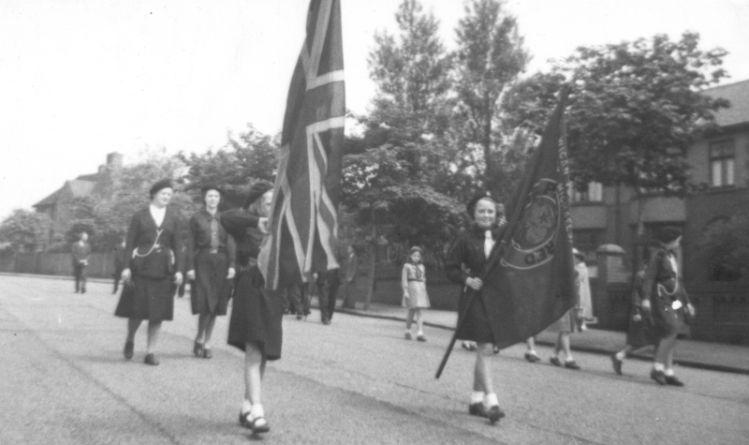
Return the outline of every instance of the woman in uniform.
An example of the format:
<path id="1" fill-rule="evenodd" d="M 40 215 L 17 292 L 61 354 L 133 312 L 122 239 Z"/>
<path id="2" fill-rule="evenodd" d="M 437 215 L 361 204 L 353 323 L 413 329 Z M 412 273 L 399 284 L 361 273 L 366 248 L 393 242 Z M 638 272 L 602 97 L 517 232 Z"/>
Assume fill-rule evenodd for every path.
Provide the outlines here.
<path id="1" fill-rule="evenodd" d="M 267 217 L 269 213 L 273 196 L 272 185 L 265 181 L 259 181 L 253 184 L 244 208 L 224 212 L 221 216 L 221 222 L 229 234 L 234 237 L 237 245 L 237 276 L 235 282 L 234 298 L 229 330 L 228 343 L 244 351 L 245 355 L 244 367 L 245 389 L 244 398 L 239 417 L 240 424 L 256 433 L 269 432 L 269 426 L 265 418 L 261 395 L 261 385 L 267 360 L 278 360 L 281 354 L 283 303 L 282 295 L 264 289 L 264 279 L 258 267 L 257 258 L 264 237 L 267 230 Z"/>
<path id="2" fill-rule="evenodd" d="M 189 225 L 187 270 L 187 279 L 193 281 L 191 288 L 191 307 L 193 315 L 198 315 L 198 325 L 192 353 L 197 357 L 212 358 L 210 343 L 217 315 L 226 315 L 228 302 L 232 288 L 232 280 L 235 275 L 235 260 L 236 248 L 234 240 L 226 231 L 220 223 L 218 208 L 221 198 L 221 192 L 217 186 L 206 186 L 201 190 L 205 207 L 193 215 L 190 220 Z"/>
<path id="3" fill-rule="evenodd" d="M 469 414 L 488 418 L 493 424 L 505 415 L 499 407 L 497 396 L 494 390 L 489 361 L 495 341 L 492 325 L 492 302 L 480 292 L 483 286 L 482 275 L 495 243 L 500 239 L 503 229 L 497 214 L 498 204 L 488 192 L 477 195 L 467 204 L 467 211 L 473 222 L 468 230 L 460 234 L 450 250 L 445 265 L 447 276 L 453 281 L 463 285 L 458 307 L 459 313 L 463 318 L 457 323 L 460 327 L 455 337 L 459 339 L 476 342 L 476 358 L 473 375 L 473 389 L 470 399 Z M 472 302 L 466 310 L 469 298 Z"/>
<path id="4" fill-rule="evenodd" d="M 126 340 L 123 353 L 126 359 L 132 359 L 134 351 L 134 337 L 142 321 L 148 320 L 147 348 L 144 363 L 155 366 L 160 364 L 154 352 L 163 320 L 172 320 L 174 302 L 173 297 L 175 289 L 182 281 L 182 241 L 180 235 L 181 224 L 178 213 L 167 207 L 174 193 L 172 183 L 166 179 L 157 182 L 150 189 L 150 204 L 133 215 L 126 237 L 126 252 L 130 255 L 129 264 L 122 272 L 121 276 L 124 286 L 115 312 L 116 316 L 128 319 Z"/>

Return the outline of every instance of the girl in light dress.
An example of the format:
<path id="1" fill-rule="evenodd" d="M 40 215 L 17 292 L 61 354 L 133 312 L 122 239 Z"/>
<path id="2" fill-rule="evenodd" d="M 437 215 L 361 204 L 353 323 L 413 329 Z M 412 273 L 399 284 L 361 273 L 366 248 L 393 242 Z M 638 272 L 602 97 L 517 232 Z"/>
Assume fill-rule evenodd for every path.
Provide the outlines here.
<path id="1" fill-rule="evenodd" d="M 416 321 L 417 327 L 416 340 L 423 342 L 427 341 L 423 331 L 423 322 L 422 309 L 430 308 L 430 301 L 427 292 L 426 285 L 425 268 L 422 262 L 423 251 L 420 247 L 414 246 L 410 250 L 408 259 L 404 265 L 402 271 L 402 282 L 403 296 L 402 305 L 408 309 L 406 324 L 405 338 L 409 340 L 413 338 L 411 328 L 414 321 Z"/>

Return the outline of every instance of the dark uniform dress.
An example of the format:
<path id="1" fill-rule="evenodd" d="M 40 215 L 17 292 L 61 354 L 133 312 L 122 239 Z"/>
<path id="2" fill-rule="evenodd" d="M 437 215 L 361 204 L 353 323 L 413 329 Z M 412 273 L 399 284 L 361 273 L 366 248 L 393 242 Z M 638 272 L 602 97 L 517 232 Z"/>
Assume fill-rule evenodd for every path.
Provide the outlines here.
<path id="1" fill-rule="evenodd" d="M 264 279 L 257 265 L 257 257 L 264 236 L 257 227 L 259 217 L 242 208 L 221 213 L 221 222 L 225 229 L 236 241 L 237 255 L 236 260 L 237 266 L 228 338 L 228 344 L 244 350 L 247 342 L 258 344 L 266 360 L 275 360 L 281 357 L 282 333 L 283 299 L 277 292 L 264 289 Z"/>
<path id="2" fill-rule="evenodd" d="M 677 261 L 674 254 L 664 249 L 658 249 L 653 255 L 645 274 L 643 288 L 643 296 L 651 300 L 651 308 L 654 327 L 654 334 L 660 339 L 686 331 L 685 314 L 686 307 L 689 303 L 689 298 L 680 279 Z"/>
<path id="3" fill-rule="evenodd" d="M 191 308 L 193 314 L 220 315 L 226 315 L 228 302 L 232 291 L 232 280 L 227 279 L 228 269 L 235 267 L 236 247 L 233 237 L 229 236 L 220 222 L 220 214 L 211 215 L 207 210 L 203 209 L 191 217 L 189 226 L 187 270 L 194 270 L 196 275 L 191 287 Z"/>
<path id="4" fill-rule="evenodd" d="M 464 284 L 468 277 L 481 278 L 487 259 L 484 249 L 485 241 L 485 231 L 474 224 L 469 230 L 462 232 L 452 246 L 448 254 L 445 265 L 445 270 L 448 278 L 462 286 L 458 309 L 458 314 L 463 314 L 468 303 L 469 293 L 474 293 L 473 301 L 464 319 L 457 322 L 460 328 L 456 335 L 458 339 L 474 341 L 478 343 L 495 343 L 496 336 L 493 331 L 493 314 L 497 312 L 494 296 L 490 298 L 480 291 L 474 291 Z M 500 239 L 503 228 L 496 227 L 491 231 L 492 237 L 496 242 Z"/>
<path id="5" fill-rule="evenodd" d="M 629 321 L 626 339 L 626 344 L 631 346 L 635 349 L 650 345 L 654 345 L 656 341 L 653 335 L 652 325 L 647 313 L 644 312 L 641 308 L 645 275 L 645 270 L 640 270 L 635 275 L 631 298 L 631 306 L 629 314 Z M 635 315 L 640 315 L 638 322 L 634 319 Z"/>
<path id="6" fill-rule="evenodd" d="M 126 240 L 126 252 L 130 253 L 131 285 L 124 286 L 115 313 L 119 317 L 153 321 L 172 320 L 175 288 L 173 277 L 174 271 L 182 271 L 182 239 L 179 235 L 182 225 L 178 215 L 171 209 L 167 207 L 161 227 L 157 226 L 147 207 L 134 214 L 129 227 Z"/>

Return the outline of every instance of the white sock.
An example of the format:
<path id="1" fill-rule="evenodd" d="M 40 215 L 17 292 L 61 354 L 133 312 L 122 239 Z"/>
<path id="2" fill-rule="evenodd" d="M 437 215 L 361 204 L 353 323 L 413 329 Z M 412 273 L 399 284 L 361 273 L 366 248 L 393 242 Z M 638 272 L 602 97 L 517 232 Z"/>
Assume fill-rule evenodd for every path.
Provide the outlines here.
<path id="1" fill-rule="evenodd" d="M 671 377 L 675 376 L 675 373 L 673 369 L 671 368 L 667 368 L 669 369 L 665 369 L 664 374 L 667 376 Z"/>
<path id="2" fill-rule="evenodd" d="M 484 402 L 487 407 L 495 406 L 499 406 L 498 399 L 496 393 L 489 393 L 485 395 L 485 400 Z"/>
<path id="3" fill-rule="evenodd" d="M 653 368 L 655 371 L 659 371 L 663 372 L 665 369 L 664 365 L 661 363 L 655 362 L 653 366 Z"/>
<path id="4" fill-rule="evenodd" d="M 529 354 L 534 355 L 538 355 L 535 349 L 531 349 L 526 352 Z"/>
<path id="5" fill-rule="evenodd" d="M 245 399 L 244 401 L 243 399 L 241 410 L 242 413 L 246 413 L 250 412 L 252 408 L 252 404 L 249 400 Z"/>
<path id="6" fill-rule="evenodd" d="M 615 356 L 620 361 L 625 359 L 625 353 L 621 351 L 620 351 L 616 353 Z"/>
<path id="7" fill-rule="evenodd" d="M 260 417 L 264 417 L 264 411 L 263 406 L 259 403 L 252 405 L 251 413 L 251 417 L 254 418 Z"/>
<path id="8" fill-rule="evenodd" d="M 484 392 L 480 391 L 472 391 L 470 398 L 470 402 L 471 404 L 482 403 L 484 399 Z"/>
<path id="9" fill-rule="evenodd" d="M 574 361 L 574 358 L 570 355 L 568 355 L 565 360 L 565 362 L 570 362 Z"/>

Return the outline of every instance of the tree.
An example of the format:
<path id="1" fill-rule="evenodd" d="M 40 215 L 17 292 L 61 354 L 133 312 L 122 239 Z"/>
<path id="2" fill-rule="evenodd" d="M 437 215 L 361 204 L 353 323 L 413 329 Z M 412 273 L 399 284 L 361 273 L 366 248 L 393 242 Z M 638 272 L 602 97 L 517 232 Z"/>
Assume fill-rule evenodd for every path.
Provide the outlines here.
<path id="1" fill-rule="evenodd" d="M 51 223 L 49 217 L 45 214 L 22 209 L 18 209 L 0 223 L 0 243 L 8 243 L 10 248 L 15 252 L 32 252 L 40 250 L 44 247 L 44 242 L 50 229 Z"/>
<path id="2" fill-rule="evenodd" d="M 373 102 L 374 108 L 368 121 L 369 131 L 384 132 L 387 142 L 400 143 L 405 141 L 418 142 L 425 136 L 442 134 L 448 122 L 449 110 L 447 95 L 450 89 L 450 58 L 438 35 L 439 22 L 432 13 L 425 13 L 419 0 L 403 0 L 395 16 L 399 31 L 398 38 L 382 30 L 375 35 L 375 48 L 369 55 L 368 61 L 371 77 L 377 85 L 377 94 Z"/>
<path id="3" fill-rule="evenodd" d="M 483 165 L 483 180 L 492 189 L 497 188 L 497 180 L 503 176 L 500 149 L 504 142 L 499 120 L 501 95 L 525 68 L 530 55 L 523 47 L 523 40 L 518 31 L 517 20 L 503 10 L 504 2 L 497 0 L 471 0 L 465 7 L 465 16 L 459 21 L 456 30 L 458 48 L 453 57 L 456 63 L 456 89 L 459 103 L 457 125 L 459 138 L 456 142 L 466 150 L 472 150 L 477 146 L 481 148 Z M 463 157 L 470 162 L 472 156 Z"/>
<path id="4" fill-rule="evenodd" d="M 597 47 L 580 48 L 571 56 L 558 65 L 552 75 L 538 75 L 519 85 L 508 102 L 517 122 L 531 123 L 532 128 L 541 129 L 550 109 L 549 102 L 566 78 L 570 79 L 574 87 L 567 114 L 568 128 L 568 142 L 574 176 L 579 183 L 595 181 L 608 185 L 626 184 L 636 190 L 659 190 L 667 192 L 684 191 L 688 177 L 685 156 L 687 148 L 704 131 L 712 127 L 715 111 L 727 105 L 726 101 L 709 97 L 699 91 L 725 78 L 726 72 L 721 67 L 726 52 L 720 48 L 707 51 L 699 49 L 699 34 L 687 32 L 677 41 L 672 41 L 665 35 Z"/>
<path id="5" fill-rule="evenodd" d="M 715 221 L 708 226 L 697 241 L 696 252 L 705 258 L 709 268 L 710 279 L 716 281 L 732 281 L 749 276 L 749 213 L 741 212 L 729 217 Z"/>
<path id="6" fill-rule="evenodd" d="M 260 179 L 273 181 L 276 174 L 278 145 L 276 141 L 256 130 L 253 126 L 248 124 L 246 131 L 236 136 L 230 134 L 226 147 L 216 151 L 209 151 L 201 155 L 180 153 L 179 157 L 189 168 L 189 172 L 186 178 L 187 184 L 186 189 L 197 197 L 197 191 L 205 185 L 212 184 L 220 186 L 224 191 L 224 200 L 227 207 L 242 205 L 249 185 L 254 181 Z"/>

